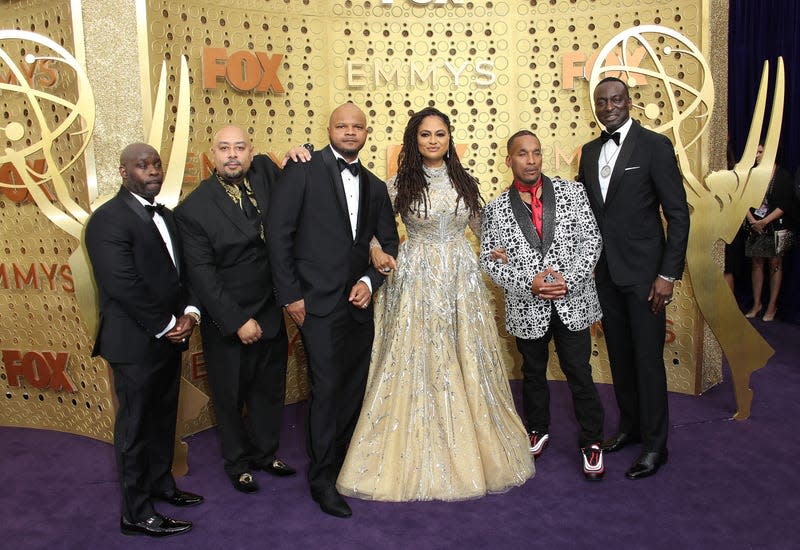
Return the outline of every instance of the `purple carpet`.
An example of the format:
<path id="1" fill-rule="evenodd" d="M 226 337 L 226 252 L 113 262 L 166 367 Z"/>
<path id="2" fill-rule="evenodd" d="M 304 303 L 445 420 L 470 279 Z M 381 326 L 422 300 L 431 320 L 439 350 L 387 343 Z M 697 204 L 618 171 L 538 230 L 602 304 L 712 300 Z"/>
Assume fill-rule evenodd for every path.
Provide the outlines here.
<path id="1" fill-rule="evenodd" d="M 389 550 L 397 548 L 553 548 L 710 549 L 787 548 L 797 544 L 797 515 L 800 510 L 800 477 L 792 461 L 798 453 L 797 430 L 791 420 L 800 417 L 800 325 L 756 322 L 776 352 L 767 366 L 754 374 L 750 383 L 755 393 L 751 418 L 741 423 L 730 419 L 736 408 L 729 379 L 698 398 L 670 393 L 671 422 L 669 463 L 654 477 L 634 482 L 623 477 L 638 451 L 632 447 L 606 457 L 606 480 L 591 484 L 582 479 L 576 447 L 577 431 L 565 383 L 553 383 L 551 445 L 537 462 L 537 476 L 521 488 L 473 501 L 389 504 L 348 499 L 355 515 L 345 520 L 326 516 L 311 499 L 303 475 L 281 479 L 258 473 L 261 491 L 252 495 L 237 493 L 223 473 L 215 429 L 190 437 L 190 474 L 178 481 L 180 488 L 203 494 L 207 501 L 199 507 L 178 510 L 162 503 L 157 509 L 167 515 L 196 522 L 193 531 L 185 535 L 156 541 L 143 537 L 123 537 L 119 532 L 119 500 L 111 446 L 90 439 L 53 432 L 1 427 L 0 483 L 1 549 L 35 549 L 221 548 L 227 550 L 254 548 L 357 548 Z M 296 467 L 304 468 L 304 404 L 287 406 L 280 457 Z M 607 411 L 606 434 L 613 433 L 617 414 L 611 386 L 599 386 Z M 512 384 L 518 398 L 519 382 Z"/>

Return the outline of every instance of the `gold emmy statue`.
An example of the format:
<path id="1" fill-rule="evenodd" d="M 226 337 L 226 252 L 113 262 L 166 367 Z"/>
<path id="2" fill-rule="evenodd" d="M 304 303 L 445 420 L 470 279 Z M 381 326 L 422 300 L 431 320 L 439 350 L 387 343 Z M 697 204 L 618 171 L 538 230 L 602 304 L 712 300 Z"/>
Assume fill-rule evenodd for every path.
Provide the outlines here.
<path id="1" fill-rule="evenodd" d="M 0 58 L 15 77 L 8 82 L 0 81 L 0 90 L 26 105 L 30 116 L 37 123 L 38 139 L 25 139 L 26 129 L 22 122 L 12 120 L 0 129 L 12 146 L 0 153 L 0 165 L 10 162 L 23 180 L 18 184 L 0 183 L 3 187 L 25 187 L 40 210 L 53 224 L 81 242 L 84 228 L 90 214 L 72 198 L 64 174 L 89 150 L 95 121 L 94 96 L 87 75 L 79 63 L 66 49 L 47 37 L 31 32 L 15 30 L 0 30 L 0 42 L 20 41 L 36 46 L 37 54 L 27 54 L 25 60 L 29 65 L 39 60 L 46 60 L 67 66 L 76 80 L 77 98 L 69 100 L 36 88 L 26 79 L 22 70 L 5 50 L 0 47 Z M 190 104 L 188 65 L 185 57 L 181 56 L 176 122 L 168 165 L 159 199 L 170 207 L 177 204 L 183 179 L 189 136 Z M 98 302 L 89 262 L 83 246 L 79 246 L 70 256 L 69 264 L 75 279 L 75 294 L 80 314 L 90 335 L 96 334 L 98 317 Z M 166 63 L 163 63 L 153 114 L 147 118 L 146 141 L 158 150 L 162 145 L 166 113 Z M 197 417 L 209 397 L 183 377 L 181 381 L 178 427 Z M 64 160 L 56 155 L 54 146 L 59 140 L 81 140 L 72 157 Z M 176 444 L 175 474 L 181 475 L 187 471 L 186 463 L 187 447 L 180 439 L 180 432 Z M 42 173 L 35 172 L 33 158 L 44 158 L 45 168 Z M 93 164 L 87 163 L 86 182 L 96 182 Z M 90 210 L 94 210 L 111 196 L 102 196 L 91 203 Z M 42 187 L 48 182 L 54 191 L 55 199 L 51 199 Z"/>
<path id="2" fill-rule="evenodd" d="M 775 94 L 762 164 L 752 169 L 764 118 L 768 66 L 765 62 L 758 99 L 743 157 L 732 170 L 713 172 L 703 182 L 693 171 L 692 159 L 699 157 L 699 138 L 706 129 L 714 103 L 714 88 L 708 63 L 700 51 L 688 38 L 664 26 L 644 25 L 627 29 L 609 41 L 600 52 L 598 59 L 620 61 L 595 65 L 590 78 L 590 95 L 602 77 L 623 75 L 632 93 L 634 108 L 641 109 L 655 131 L 667 135 L 673 142 L 686 187 L 691 213 L 691 224 L 687 254 L 687 265 L 697 305 L 721 346 L 730 367 L 737 406 L 736 419 L 748 419 L 753 395 L 749 385 L 750 374 L 762 367 L 774 352 L 742 314 L 719 266 L 712 257 L 712 250 L 719 240 L 732 241 L 749 207 L 759 205 L 766 191 L 777 149 L 783 111 L 784 87 L 783 62 L 779 59 Z M 698 89 L 686 85 L 684 77 L 688 72 L 697 73 L 702 83 Z M 645 57 L 635 63 L 629 63 L 629 51 L 640 46 L 645 49 Z M 646 92 L 637 86 L 648 84 Z"/>

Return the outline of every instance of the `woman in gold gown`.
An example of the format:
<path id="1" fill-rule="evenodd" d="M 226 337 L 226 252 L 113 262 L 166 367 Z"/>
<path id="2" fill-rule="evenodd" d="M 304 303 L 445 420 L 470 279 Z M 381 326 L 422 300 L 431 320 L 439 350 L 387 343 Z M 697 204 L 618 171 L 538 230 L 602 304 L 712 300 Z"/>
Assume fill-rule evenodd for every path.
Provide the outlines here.
<path id="1" fill-rule="evenodd" d="M 336 486 L 342 494 L 367 499 L 393 501 L 470 499 L 506 490 L 522 484 L 535 473 L 526 432 L 515 409 L 499 347 L 498 335 L 489 296 L 475 255 L 464 234 L 468 223 L 477 236 L 482 202 L 476 181 L 462 166 L 456 154 L 446 114 L 429 107 L 413 115 L 406 126 L 397 175 L 387 182 L 396 211 L 403 217 L 408 237 L 397 256 L 396 269 L 375 298 L 375 335 L 368 383 L 361 414 Z M 394 262 L 374 242 L 373 261 L 379 268 Z"/>

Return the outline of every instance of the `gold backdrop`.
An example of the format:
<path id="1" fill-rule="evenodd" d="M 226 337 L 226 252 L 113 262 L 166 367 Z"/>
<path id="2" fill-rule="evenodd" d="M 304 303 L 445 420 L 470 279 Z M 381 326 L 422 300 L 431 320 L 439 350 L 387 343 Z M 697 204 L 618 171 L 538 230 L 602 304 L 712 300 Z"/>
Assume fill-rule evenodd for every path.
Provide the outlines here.
<path id="1" fill-rule="evenodd" d="M 288 147 L 309 141 L 319 148 L 327 142 L 326 125 L 332 107 L 353 100 L 366 111 L 371 133 L 360 159 L 379 176 L 388 176 L 409 114 L 431 103 L 450 115 L 465 166 L 481 181 L 484 197 L 489 201 L 507 185 L 511 176 L 504 164 L 506 138 L 522 127 L 534 130 L 544 144 L 544 173 L 570 178 L 576 174 L 579 147 L 600 132 L 591 110 L 588 79 L 595 63 L 610 63 L 614 59 L 596 60 L 596 55 L 618 32 L 641 25 L 664 25 L 696 44 L 706 57 L 725 58 L 727 25 L 727 3 L 710 2 L 726 15 L 710 17 L 709 1 L 606 0 L 536 1 L 353 0 L 322 2 L 303 0 L 141 1 L 137 2 L 143 87 L 151 95 L 131 104 L 148 113 L 164 59 L 168 64 L 167 101 L 169 117 L 162 157 L 170 158 L 171 131 L 177 123 L 178 59 L 186 55 L 190 72 L 189 154 L 186 159 L 183 193 L 190 192 L 210 171 L 208 152 L 214 129 L 231 122 L 248 129 L 257 150 L 281 158 Z M 78 243 L 43 217 L 34 203 L 10 196 L 14 189 L 0 186 L 0 242 L 4 250 L 0 286 L 0 348 L 17 352 L 22 363 L 27 352 L 68 352 L 67 374 L 76 392 L 39 387 L 20 376 L 18 386 L 10 383 L 7 360 L 1 377 L 5 392 L 0 424 L 45 427 L 111 440 L 111 399 L 103 361 L 89 358 L 92 340 L 80 319 L 74 295 L 67 287 L 76 283 L 65 264 Z M 668 309 L 668 331 L 665 355 L 670 390 L 697 395 L 721 379 L 721 355 L 693 300 L 691 282 L 687 275 L 677 287 L 677 298 Z M 71 2 L 9 1 L 0 14 L 0 28 L 34 30 L 73 50 Z M 696 175 L 723 164 L 725 128 L 723 114 L 687 152 Z M 307 390 L 302 350 L 295 327 L 289 323 L 291 345 L 287 402 L 303 398 Z M 201 391 L 207 392 L 198 336 L 184 359 L 184 376 Z M 594 328 L 593 368 L 596 381 L 611 382 L 600 325 Z M 84 166 L 80 161 L 68 172 L 76 201 L 88 211 L 89 197 Z M 682 80 L 699 89 L 710 75 L 679 59 L 669 68 Z M 6 120 L 31 120 L 23 104 L 0 92 L 0 111 Z M 179 432 L 187 434 L 211 425 L 214 416 L 207 407 L 198 418 L 185 419 Z M 95 141 L 125 124 L 112 113 L 98 118 Z M 503 340 L 510 377 L 519 377 L 519 360 L 510 337 Z M 14 45 L 0 41 L 0 45 L 21 64 L 29 44 Z M 89 61 L 113 60 L 114 50 L 87 50 Z M 52 91 L 67 97 L 76 93 L 65 75 Z M 39 273 L 39 287 L 14 274 L 32 267 Z M 120 182 L 104 178 L 99 194 L 114 192 Z M 662 120 L 651 120 L 635 109 L 632 114 L 653 128 Z M 714 82 L 724 90 L 724 69 L 715 69 Z M 641 63 L 642 49 L 632 49 L 629 64 Z M 54 284 L 43 272 L 57 266 Z M 70 155 L 75 143 L 64 143 L 63 157 Z M 8 67 L 0 60 L 0 78 L 6 78 Z M 13 182 L 0 170 L 0 185 Z M 550 376 L 561 377 L 554 360 Z M 134 6 L 118 7 L 128 17 Z M 655 87 L 656 83 L 640 82 L 643 90 Z M 113 166 L 98 166 L 98 171 L 113 172 Z M 502 311 L 498 311 L 498 327 L 503 332 Z M 130 105 L 119 105 L 120 119 Z M 36 139 L 34 126 L 29 124 L 30 139 Z M 140 141 L 143 135 L 131 135 L 129 141 Z M 502 306 L 501 294 L 495 291 L 498 307 Z"/>

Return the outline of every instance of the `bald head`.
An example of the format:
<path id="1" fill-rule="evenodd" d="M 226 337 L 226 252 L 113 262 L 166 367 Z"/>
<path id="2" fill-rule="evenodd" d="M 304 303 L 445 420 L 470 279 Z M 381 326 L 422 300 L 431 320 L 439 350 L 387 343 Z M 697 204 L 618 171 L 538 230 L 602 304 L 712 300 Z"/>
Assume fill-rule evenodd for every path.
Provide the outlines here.
<path id="1" fill-rule="evenodd" d="M 350 162 L 356 160 L 359 152 L 364 146 L 367 135 L 366 117 L 362 110 L 352 103 L 346 103 L 336 108 L 331 115 L 328 129 L 329 139 L 332 147 Z"/>
<path id="2" fill-rule="evenodd" d="M 120 156 L 119 172 L 123 180 L 123 184 L 130 192 L 134 193 L 151 202 L 159 194 L 163 181 L 163 170 L 159 154 L 153 147 L 145 143 L 133 143 L 124 148 Z"/>
<path id="3" fill-rule="evenodd" d="M 226 181 L 233 184 L 241 182 L 246 176 L 252 162 L 253 148 L 248 136 L 242 128 L 234 125 L 226 125 L 215 133 L 211 149 L 212 157 L 217 173 Z"/>
<path id="4" fill-rule="evenodd" d="M 148 153 L 158 156 L 158 152 L 153 147 L 148 144 L 140 142 L 136 142 L 128 145 L 122 151 L 120 155 L 120 166 L 122 166 L 143 154 Z"/>

